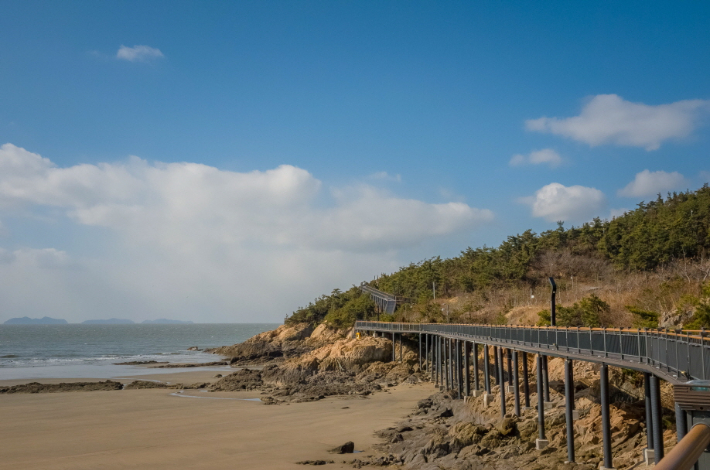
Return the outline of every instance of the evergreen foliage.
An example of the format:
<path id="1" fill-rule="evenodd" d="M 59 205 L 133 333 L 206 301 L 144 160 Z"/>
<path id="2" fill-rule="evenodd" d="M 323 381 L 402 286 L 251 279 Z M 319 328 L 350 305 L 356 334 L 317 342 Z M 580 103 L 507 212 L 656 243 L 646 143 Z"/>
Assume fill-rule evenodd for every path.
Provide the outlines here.
<path id="1" fill-rule="evenodd" d="M 566 276 L 592 272 L 595 262 L 612 263 L 617 269 L 631 271 L 649 271 L 676 260 L 706 258 L 710 243 L 710 188 L 707 184 L 696 191 L 669 194 L 664 200 L 660 195 L 653 201 L 640 203 L 636 209 L 609 221 L 596 218 L 578 227 L 565 228 L 561 221 L 557 228 L 537 234 L 530 230 L 509 237 L 498 247 L 467 248 L 457 257 L 446 259 L 435 257 L 406 266 L 391 274 L 384 274 L 368 284 L 378 289 L 406 298 L 422 312 L 429 310 L 435 287 L 437 298 L 476 292 L 489 292 L 497 288 L 535 286 L 547 282 L 547 276 L 555 275 L 564 268 Z M 361 300 L 359 290 L 354 287 L 343 294 L 336 290 L 329 296 L 323 296 L 295 312 L 287 321 L 291 322 L 304 321 L 318 324 L 329 315 L 329 321 L 344 325 L 357 319 L 371 318 L 375 315 L 374 304 Z M 591 296 L 568 308 L 560 307 L 559 324 L 598 326 L 606 304 L 596 296 Z M 704 318 L 707 303 L 699 302 L 693 324 L 710 326 L 710 309 Z M 654 324 L 653 311 L 633 312 L 641 324 Z"/>

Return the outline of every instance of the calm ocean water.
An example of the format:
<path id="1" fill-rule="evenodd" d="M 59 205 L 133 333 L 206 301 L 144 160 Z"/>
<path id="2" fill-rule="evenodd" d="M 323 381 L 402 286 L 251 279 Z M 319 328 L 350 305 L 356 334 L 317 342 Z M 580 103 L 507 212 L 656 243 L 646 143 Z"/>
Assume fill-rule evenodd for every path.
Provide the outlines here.
<path id="1" fill-rule="evenodd" d="M 83 377 L 106 378 L 127 374 L 144 373 L 145 369 L 128 366 L 117 366 L 113 363 L 131 361 L 208 362 L 218 360 L 218 356 L 197 351 L 187 351 L 189 347 L 196 346 L 201 349 L 229 345 L 241 342 L 258 333 L 276 328 L 279 324 L 217 324 L 161 325 L 140 324 L 130 325 L 92 325 L 71 324 L 67 325 L 0 325 L 0 380 L 9 379 L 58 377 Z M 149 369 L 151 373 L 162 371 L 176 372 L 181 369 Z"/>

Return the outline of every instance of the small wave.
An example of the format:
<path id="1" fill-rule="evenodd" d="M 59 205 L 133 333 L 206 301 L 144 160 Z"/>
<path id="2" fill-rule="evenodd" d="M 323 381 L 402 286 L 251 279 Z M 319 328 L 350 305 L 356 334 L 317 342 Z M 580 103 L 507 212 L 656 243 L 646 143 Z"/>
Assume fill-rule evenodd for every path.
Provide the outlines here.
<path id="1" fill-rule="evenodd" d="M 6 355 L 0 356 L 0 358 L 16 358 L 20 356 L 18 356 L 13 354 L 10 354 Z"/>

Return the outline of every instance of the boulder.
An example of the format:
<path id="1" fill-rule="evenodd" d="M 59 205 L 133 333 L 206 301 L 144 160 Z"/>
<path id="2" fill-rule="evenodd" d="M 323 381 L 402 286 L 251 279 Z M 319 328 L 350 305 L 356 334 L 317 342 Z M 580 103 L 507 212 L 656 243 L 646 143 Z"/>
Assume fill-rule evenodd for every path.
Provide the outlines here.
<path id="1" fill-rule="evenodd" d="M 347 442 L 328 451 L 331 453 L 338 454 L 342 454 L 353 453 L 354 451 L 354 444 L 351 440 Z"/>

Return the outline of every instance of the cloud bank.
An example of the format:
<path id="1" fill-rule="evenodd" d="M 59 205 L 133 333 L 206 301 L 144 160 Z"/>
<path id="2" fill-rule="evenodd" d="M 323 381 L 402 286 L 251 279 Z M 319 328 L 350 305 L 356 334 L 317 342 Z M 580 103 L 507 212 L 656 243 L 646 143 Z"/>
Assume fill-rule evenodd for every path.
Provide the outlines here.
<path id="1" fill-rule="evenodd" d="M 548 221 L 584 222 L 599 214 L 606 204 L 606 198 L 599 189 L 577 185 L 568 187 L 558 183 L 551 183 L 536 191 L 534 195 L 519 200 L 531 207 L 533 216 L 543 218 Z"/>
<path id="2" fill-rule="evenodd" d="M 668 139 L 680 139 L 689 136 L 700 124 L 700 119 L 710 111 L 710 101 L 697 99 L 678 101 L 670 104 L 652 105 L 629 102 L 614 94 L 596 95 L 588 101 L 578 116 L 566 118 L 544 117 L 525 121 L 526 130 L 562 136 L 594 146 L 605 144 L 640 147 L 649 151 L 658 149 Z"/>
<path id="3" fill-rule="evenodd" d="M 195 163 L 150 163 L 136 157 L 117 163 L 84 164 L 61 168 L 42 156 L 7 143 L 0 148 L 0 216 L 49 217 L 48 228 L 63 219 L 101 248 L 98 254 L 77 253 L 50 245 L 30 249 L 48 249 L 43 258 L 60 257 L 74 271 L 63 278 L 44 273 L 39 278 L 52 285 L 87 283 L 103 294 L 81 299 L 81 291 L 68 289 L 57 297 L 65 300 L 67 311 L 79 302 L 116 314 L 126 312 L 106 305 L 100 298 L 122 298 L 120 306 L 179 313 L 184 318 L 196 320 L 177 299 L 187 299 L 212 313 L 206 314 L 210 320 L 230 320 L 226 312 L 245 311 L 229 321 L 259 321 L 258 313 L 281 316 L 325 291 L 362 280 L 381 269 L 395 269 L 399 264 L 395 253 L 402 247 L 412 247 L 429 240 L 474 229 L 494 218 L 489 210 L 474 208 L 459 202 L 435 204 L 400 197 L 365 184 L 335 191 L 324 190 L 324 184 L 307 171 L 287 164 L 265 171 L 233 172 Z M 32 278 L 30 271 L 42 268 L 14 251 L 5 250 L 6 263 L 0 265 L 0 271 L 19 280 Z M 19 306 L 22 299 L 9 293 Z"/>

